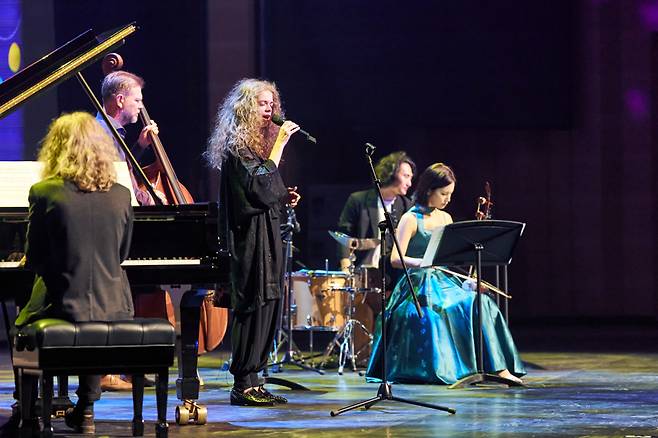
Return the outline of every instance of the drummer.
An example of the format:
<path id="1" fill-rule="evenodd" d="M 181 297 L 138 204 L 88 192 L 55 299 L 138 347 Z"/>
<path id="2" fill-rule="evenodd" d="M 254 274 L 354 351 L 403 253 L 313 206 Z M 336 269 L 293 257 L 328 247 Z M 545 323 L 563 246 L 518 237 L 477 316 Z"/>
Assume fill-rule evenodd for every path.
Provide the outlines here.
<path id="1" fill-rule="evenodd" d="M 338 230 L 353 238 L 379 238 L 378 223 L 384 220 L 384 207 L 390 214 L 395 227 L 402 216 L 413 204 L 410 199 L 406 196 L 411 186 L 415 167 L 413 160 L 403 151 L 398 151 L 390 154 L 380 159 L 375 166 L 375 171 L 381 182 L 381 190 L 384 201 L 383 206 L 374 188 L 353 193 L 349 196 L 340 216 L 338 224 Z M 355 267 L 371 268 L 378 269 L 381 251 L 380 245 L 371 250 L 363 251 L 356 251 Z M 339 252 L 340 266 L 343 271 L 348 271 L 350 265 L 349 248 L 339 244 Z M 387 283 L 392 288 L 402 272 L 391 267 L 390 258 L 386 260 Z M 389 255 L 393 244 L 390 233 L 387 237 L 387 253 Z"/>

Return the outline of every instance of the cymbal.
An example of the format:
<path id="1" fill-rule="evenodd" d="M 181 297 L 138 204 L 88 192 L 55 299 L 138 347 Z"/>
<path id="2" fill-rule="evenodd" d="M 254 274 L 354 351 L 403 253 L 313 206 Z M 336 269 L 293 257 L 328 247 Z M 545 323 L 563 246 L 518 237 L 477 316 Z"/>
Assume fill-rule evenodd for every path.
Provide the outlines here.
<path id="1" fill-rule="evenodd" d="M 366 238 L 360 239 L 351 237 L 343 233 L 335 231 L 328 231 L 329 234 L 341 245 L 351 249 L 358 250 L 370 250 L 375 248 L 380 244 L 379 239 L 373 238 Z"/>

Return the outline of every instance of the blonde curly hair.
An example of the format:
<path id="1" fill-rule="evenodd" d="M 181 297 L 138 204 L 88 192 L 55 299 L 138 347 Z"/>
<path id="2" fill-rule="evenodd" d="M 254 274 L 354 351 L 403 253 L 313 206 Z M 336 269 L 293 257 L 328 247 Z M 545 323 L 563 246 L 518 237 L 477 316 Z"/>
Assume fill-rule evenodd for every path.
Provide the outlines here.
<path id="1" fill-rule="evenodd" d="M 113 162 L 119 159 L 114 143 L 105 130 L 95 119 L 91 114 L 83 112 L 76 112 L 65 114 L 54 120 L 50 125 L 47 133 L 41 144 L 38 160 L 44 163 L 42 178 L 57 176 L 75 183 L 80 190 L 91 192 L 96 191 L 108 191 L 117 180 L 116 170 Z"/>
<path id="2" fill-rule="evenodd" d="M 257 96 L 264 91 L 271 91 L 274 100 L 273 114 L 283 115 L 279 93 L 274 83 L 262 80 L 252 79 L 242 79 L 234 86 L 218 109 L 214 129 L 208 143 L 208 148 L 204 155 L 212 167 L 221 168 L 222 161 L 230 153 L 239 157 L 250 151 L 264 158 L 268 157 L 280 128 L 271 122 L 263 127 L 263 120 L 259 112 Z"/>

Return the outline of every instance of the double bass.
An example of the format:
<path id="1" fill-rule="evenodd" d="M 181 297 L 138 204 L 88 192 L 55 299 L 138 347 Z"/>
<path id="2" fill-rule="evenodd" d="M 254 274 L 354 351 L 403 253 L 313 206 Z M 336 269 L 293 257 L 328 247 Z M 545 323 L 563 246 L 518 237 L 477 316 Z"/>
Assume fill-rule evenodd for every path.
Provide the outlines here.
<path id="1" fill-rule="evenodd" d="M 194 203 L 193 197 L 184 185 L 180 183 L 159 136 L 152 131 L 148 132 L 149 137 L 156 160 L 142 169 L 154 190 L 164 205 L 177 205 Z M 216 292 L 213 291 L 206 296 L 201 307 L 198 350 L 199 354 L 214 350 L 221 343 L 227 330 L 228 316 L 228 309 L 214 306 Z M 175 325 L 174 309 L 169 293 L 164 292 L 166 315 L 159 314 L 153 315 L 149 312 L 149 307 L 162 308 L 162 305 L 149 306 L 149 295 L 136 299 L 135 310 L 142 316 L 149 316 L 166 317 Z M 123 59 L 118 53 L 110 53 L 104 57 L 102 64 L 103 74 L 107 75 L 115 71 L 121 70 L 123 66 Z M 144 127 L 153 123 L 145 107 L 141 106 L 139 117 Z M 145 188 L 140 182 L 140 190 Z M 158 299 L 162 300 L 160 292 Z"/>

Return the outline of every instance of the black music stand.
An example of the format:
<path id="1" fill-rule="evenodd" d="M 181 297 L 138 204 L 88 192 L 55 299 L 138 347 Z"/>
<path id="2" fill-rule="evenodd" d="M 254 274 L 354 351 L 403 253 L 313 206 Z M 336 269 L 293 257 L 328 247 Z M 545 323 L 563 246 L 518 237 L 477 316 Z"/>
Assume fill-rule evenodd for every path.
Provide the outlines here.
<path id="1" fill-rule="evenodd" d="M 511 261 L 513 251 L 525 227 L 524 223 L 509 221 L 495 220 L 479 221 L 475 220 L 453 223 L 436 230 L 433 234 L 423 259 L 423 266 L 454 265 L 465 265 L 474 266 L 477 278 L 476 295 L 477 314 L 476 333 L 476 350 L 477 372 L 461 379 L 448 387 L 452 389 L 489 382 L 504 384 L 510 386 L 524 386 L 523 384 L 500 376 L 484 372 L 484 351 L 482 325 L 482 303 L 481 280 L 482 266 L 501 265 L 508 265 Z"/>

